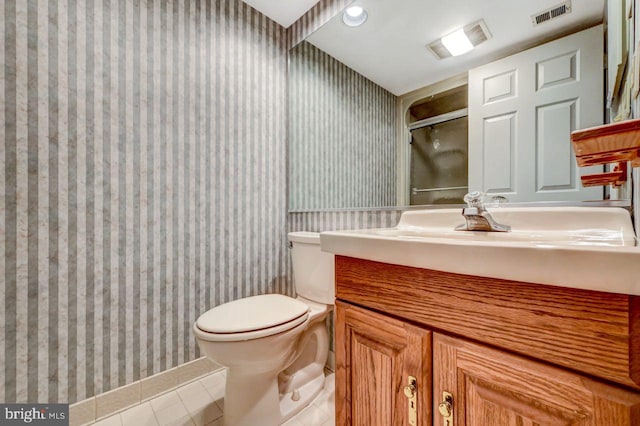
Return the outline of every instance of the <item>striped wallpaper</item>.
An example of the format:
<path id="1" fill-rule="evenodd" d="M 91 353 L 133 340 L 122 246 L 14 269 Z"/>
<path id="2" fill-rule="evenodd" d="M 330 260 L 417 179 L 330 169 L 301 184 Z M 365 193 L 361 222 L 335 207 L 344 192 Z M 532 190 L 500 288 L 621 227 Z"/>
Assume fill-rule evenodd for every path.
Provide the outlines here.
<path id="1" fill-rule="evenodd" d="M 311 211 L 323 209 L 358 208 L 396 205 L 396 133 L 395 119 L 396 97 L 392 94 L 304 40 L 292 50 L 289 63 L 289 211 Z"/>
<path id="2" fill-rule="evenodd" d="M 288 214 L 288 232 L 299 231 L 322 232 L 324 231 L 356 229 L 379 228 L 393 227 L 397 225 L 403 210 L 400 208 L 388 208 L 390 209 L 348 210 L 305 212 L 293 212 Z"/>
<path id="3" fill-rule="evenodd" d="M 338 13 L 355 0 L 321 0 L 307 12 L 297 21 L 288 28 L 287 37 L 288 35 L 288 46 L 293 47 L 295 46 L 331 19 Z"/>
<path id="4" fill-rule="evenodd" d="M 0 315 L 0 402 L 74 402 L 134 381 L 200 356 L 190 329 L 196 317 L 211 306 L 243 296 L 272 291 L 291 294 L 286 274 L 289 267 L 285 239 L 287 226 L 286 199 L 286 30 L 237 0 L 4 0 L 0 6 L 0 59 L 0 194 L 0 299 L 4 302 Z"/>

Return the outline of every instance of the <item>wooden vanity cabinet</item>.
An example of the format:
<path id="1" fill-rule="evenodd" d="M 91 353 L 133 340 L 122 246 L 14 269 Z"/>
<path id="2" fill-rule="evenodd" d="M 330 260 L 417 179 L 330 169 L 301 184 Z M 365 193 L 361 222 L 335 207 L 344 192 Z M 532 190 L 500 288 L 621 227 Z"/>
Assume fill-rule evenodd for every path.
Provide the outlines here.
<path id="1" fill-rule="evenodd" d="M 638 372 L 640 352 L 640 305 L 636 297 L 445 273 L 336 256 L 336 425 L 409 425 L 409 400 L 405 393 L 409 376 L 416 377 L 417 425 L 474 426 L 551 425 L 640 426 L 640 389 Z M 439 404 L 444 401 L 444 391 L 453 397 L 449 425 L 440 413 Z"/>

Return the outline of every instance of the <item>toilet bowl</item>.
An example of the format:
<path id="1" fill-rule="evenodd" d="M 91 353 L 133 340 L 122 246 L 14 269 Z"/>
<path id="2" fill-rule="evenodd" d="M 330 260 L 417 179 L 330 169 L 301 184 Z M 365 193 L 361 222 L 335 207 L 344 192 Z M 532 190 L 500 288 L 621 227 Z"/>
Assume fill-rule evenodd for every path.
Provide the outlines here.
<path id="1" fill-rule="evenodd" d="M 295 284 L 298 296 L 294 298 L 279 294 L 267 294 L 240 299 L 217 306 L 200 316 L 194 325 L 194 334 L 203 353 L 209 358 L 228 369 L 226 379 L 225 404 L 223 424 L 229 426 L 280 425 L 298 413 L 314 399 L 324 386 L 324 369 L 329 349 L 329 335 L 324 321 L 332 309 L 334 301 L 334 266 L 333 255 L 320 252 L 319 233 L 289 233 Z"/>

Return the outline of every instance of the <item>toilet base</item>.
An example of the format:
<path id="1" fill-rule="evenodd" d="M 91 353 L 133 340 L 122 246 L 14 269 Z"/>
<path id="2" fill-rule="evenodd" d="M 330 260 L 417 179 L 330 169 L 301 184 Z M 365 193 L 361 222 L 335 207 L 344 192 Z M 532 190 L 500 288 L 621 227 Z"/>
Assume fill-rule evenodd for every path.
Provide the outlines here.
<path id="1" fill-rule="evenodd" d="M 278 426 L 284 423 L 297 414 L 317 397 L 324 387 L 325 379 L 324 373 L 319 375 L 293 391 L 285 394 L 278 394 L 277 378 L 270 374 L 258 376 L 250 375 L 235 376 L 230 370 L 227 374 L 227 392 L 242 396 L 242 398 L 235 398 L 231 400 L 225 400 L 225 408 L 223 418 L 223 426 Z M 274 406 L 280 407 L 274 411 Z"/>
<path id="2" fill-rule="evenodd" d="M 221 341 L 213 339 L 194 325 L 194 332 L 201 348 L 207 357 L 228 368 L 226 380 L 225 405 L 223 419 L 223 426 L 280 426 L 308 406 L 324 387 L 324 370 L 329 348 L 329 335 L 324 321 L 331 307 L 323 305 L 313 310 L 305 322 L 285 332 L 256 339 L 229 341 Z"/>
<path id="3" fill-rule="evenodd" d="M 223 420 L 223 426 L 253 426 L 257 425 L 272 426 L 277 426 L 282 423 L 280 413 L 273 409 L 279 403 L 278 396 L 277 380 L 274 372 L 259 375 L 247 374 L 239 374 L 230 368 L 227 373 Z M 230 399 L 228 395 L 235 395 Z"/>
<path id="4" fill-rule="evenodd" d="M 280 410 L 282 417 L 282 424 L 297 414 L 313 400 L 317 397 L 324 387 L 325 381 L 325 376 L 322 374 L 294 391 L 280 396 Z M 294 401 L 294 396 L 297 400 Z"/>

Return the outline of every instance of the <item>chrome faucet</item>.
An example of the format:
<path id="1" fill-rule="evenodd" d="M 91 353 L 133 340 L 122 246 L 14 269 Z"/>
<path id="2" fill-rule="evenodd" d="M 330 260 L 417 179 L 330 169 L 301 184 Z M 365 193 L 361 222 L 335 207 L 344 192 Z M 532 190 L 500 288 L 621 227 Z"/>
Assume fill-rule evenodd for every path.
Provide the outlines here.
<path id="1" fill-rule="evenodd" d="M 468 206 L 462 209 L 462 214 L 466 221 L 466 223 L 455 228 L 456 231 L 476 231 L 499 232 L 510 232 L 510 226 L 500 224 L 495 221 L 490 214 L 484 207 L 484 193 L 477 191 L 468 193 L 463 197 Z M 499 203 L 506 201 L 505 197 L 497 196 L 492 199 Z"/>

